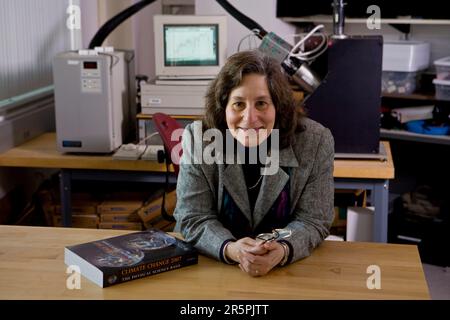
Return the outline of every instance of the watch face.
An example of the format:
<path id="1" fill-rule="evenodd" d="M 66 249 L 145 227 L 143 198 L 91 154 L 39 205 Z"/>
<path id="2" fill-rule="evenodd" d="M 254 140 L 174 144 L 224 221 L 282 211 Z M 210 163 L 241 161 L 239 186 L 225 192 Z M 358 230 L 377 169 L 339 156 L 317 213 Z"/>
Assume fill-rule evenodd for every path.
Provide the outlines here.
<path id="1" fill-rule="evenodd" d="M 291 230 L 287 229 L 274 229 L 272 233 L 262 233 L 256 236 L 258 237 L 255 238 L 265 241 L 277 240 L 279 239 L 288 238 L 291 236 L 292 232 Z"/>
<path id="2" fill-rule="evenodd" d="M 288 229 L 275 229 L 274 232 L 276 232 L 277 235 L 276 238 L 283 239 L 283 238 L 287 238 L 291 237 L 292 233 L 292 230 Z"/>
<path id="3" fill-rule="evenodd" d="M 274 238 L 274 234 L 271 233 L 262 233 L 260 234 L 255 238 L 265 241 L 273 240 L 275 237 Z"/>

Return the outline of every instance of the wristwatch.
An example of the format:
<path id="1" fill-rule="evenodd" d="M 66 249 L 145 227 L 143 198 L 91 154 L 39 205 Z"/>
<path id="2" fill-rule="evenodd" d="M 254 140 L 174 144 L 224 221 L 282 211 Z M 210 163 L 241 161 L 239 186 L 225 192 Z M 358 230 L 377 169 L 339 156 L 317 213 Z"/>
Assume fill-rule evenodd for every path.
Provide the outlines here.
<path id="1" fill-rule="evenodd" d="M 283 266 L 285 266 L 288 260 L 290 251 L 289 246 L 284 242 L 279 242 L 281 246 L 282 245 L 284 252 L 284 256 L 283 258 L 278 265 L 282 267 Z"/>
<path id="2" fill-rule="evenodd" d="M 275 229 L 271 232 L 273 233 L 262 233 L 257 235 L 256 238 L 263 241 L 263 243 L 270 241 L 278 240 L 288 238 L 291 236 L 292 232 L 290 229 Z"/>

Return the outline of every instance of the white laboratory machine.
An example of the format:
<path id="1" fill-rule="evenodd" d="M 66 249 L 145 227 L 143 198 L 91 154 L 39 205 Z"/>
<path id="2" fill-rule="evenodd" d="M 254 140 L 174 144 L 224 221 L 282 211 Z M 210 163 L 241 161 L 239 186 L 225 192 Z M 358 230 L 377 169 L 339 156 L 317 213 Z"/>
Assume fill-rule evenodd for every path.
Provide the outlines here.
<path id="1" fill-rule="evenodd" d="M 136 110 L 135 103 L 134 54 L 130 51 L 120 51 L 112 49 L 98 48 L 94 50 L 85 50 L 65 52 L 59 54 L 54 58 L 53 67 L 57 145 L 57 150 L 61 152 L 104 153 L 111 153 L 129 139 L 133 140 L 135 132 L 134 122 Z"/>
<path id="2" fill-rule="evenodd" d="M 152 82 L 141 85 L 141 94 L 142 114 L 152 114 L 160 112 L 170 115 L 200 115 L 204 114 L 205 97 L 208 87 L 207 85 L 161 85 Z"/>

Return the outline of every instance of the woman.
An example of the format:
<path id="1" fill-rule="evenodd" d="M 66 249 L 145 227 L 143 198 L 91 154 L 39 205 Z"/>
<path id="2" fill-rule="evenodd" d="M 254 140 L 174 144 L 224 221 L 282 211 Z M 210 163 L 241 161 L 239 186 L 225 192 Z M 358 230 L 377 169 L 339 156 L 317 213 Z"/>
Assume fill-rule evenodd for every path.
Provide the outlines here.
<path id="1" fill-rule="evenodd" d="M 306 257 L 328 235 L 333 217 L 334 195 L 333 176 L 334 142 L 330 131 L 319 124 L 303 116 L 298 110 L 292 92 L 279 64 L 274 60 L 256 51 L 246 51 L 232 55 L 210 86 L 206 96 L 206 112 L 202 125 L 203 129 L 218 129 L 225 136 L 229 133 L 245 151 L 246 164 L 222 162 L 210 164 L 188 161 L 195 130 L 193 123 L 187 127 L 183 135 L 183 150 L 177 187 L 177 204 L 174 215 L 177 222 L 175 230 L 179 232 L 202 253 L 227 263 L 237 263 L 243 271 L 252 276 L 262 276 L 277 266 L 282 266 Z M 288 238 L 264 242 L 254 238 L 261 233 L 269 233 L 279 227 L 291 233 Z M 262 175 L 261 170 L 265 165 L 265 156 L 278 156 L 279 166 L 273 174 Z M 256 164 L 249 164 L 250 154 L 256 150 L 270 150 L 261 152 Z M 224 150 L 227 157 L 235 148 Z M 274 141 L 274 136 L 279 136 L 279 141 Z M 203 151 L 209 144 L 204 142 Z"/>

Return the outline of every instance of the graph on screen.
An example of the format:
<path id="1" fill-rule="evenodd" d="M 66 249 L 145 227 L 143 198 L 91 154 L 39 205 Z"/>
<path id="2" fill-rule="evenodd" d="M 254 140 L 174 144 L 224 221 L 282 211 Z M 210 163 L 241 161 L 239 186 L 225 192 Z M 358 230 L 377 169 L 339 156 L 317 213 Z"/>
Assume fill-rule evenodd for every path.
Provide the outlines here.
<path id="1" fill-rule="evenodd" d="M 172 26 L 166 25 L 164 28 L 164 60 L 165 66 L 207 66 L 218 65 L 218 25 L 191 25 L 187 26 L 173 25 Z"/>

